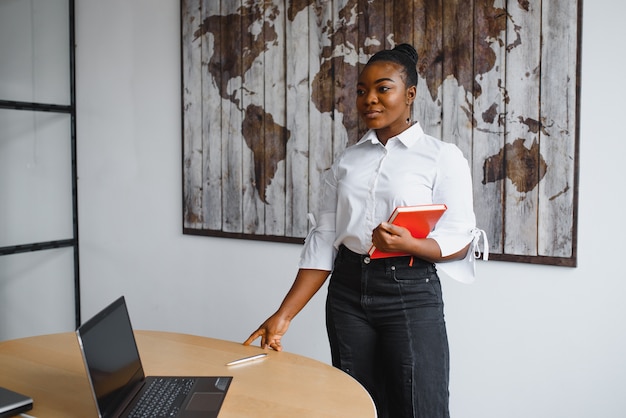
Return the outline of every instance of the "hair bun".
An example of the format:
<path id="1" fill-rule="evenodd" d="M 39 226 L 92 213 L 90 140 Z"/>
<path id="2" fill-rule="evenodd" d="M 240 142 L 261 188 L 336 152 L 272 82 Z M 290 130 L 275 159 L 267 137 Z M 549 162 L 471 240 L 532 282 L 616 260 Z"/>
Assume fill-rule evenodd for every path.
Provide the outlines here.
<path id="1" fill-rule="evenodd" d="M 418 54 L 414 47 L 411 45 L 406 43 L 402 43 L 394 47 L 393 49 L 398 52 L 404 54 L 416 65 L 418 61 Z"/>

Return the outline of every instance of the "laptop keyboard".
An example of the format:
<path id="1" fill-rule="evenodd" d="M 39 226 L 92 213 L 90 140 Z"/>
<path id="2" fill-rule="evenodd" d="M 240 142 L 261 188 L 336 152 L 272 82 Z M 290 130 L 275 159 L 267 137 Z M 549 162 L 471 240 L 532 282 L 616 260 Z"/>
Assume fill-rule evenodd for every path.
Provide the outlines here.
<path id="1" fill-rule="evenodd" d="M 148 418 L 163 417 L 175 417 L 179 410 L 186 396 L 190 391 L 196 380 L 192 378 L 157 378 L 150 383 L 135 406 L 128 415 L 129 418 Z"/>

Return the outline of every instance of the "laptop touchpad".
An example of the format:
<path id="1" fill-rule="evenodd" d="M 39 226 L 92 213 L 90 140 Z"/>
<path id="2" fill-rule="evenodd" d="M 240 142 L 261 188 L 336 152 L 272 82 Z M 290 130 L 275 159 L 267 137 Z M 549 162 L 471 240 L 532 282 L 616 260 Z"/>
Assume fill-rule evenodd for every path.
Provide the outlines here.
<path id="1" fill-rule="evenodd" d="M 219 409 L 221 405 L 224 396 L 224 392 L 195 392 L 192 396 L 185 409 L 191 411 L 215 411 Z"/>

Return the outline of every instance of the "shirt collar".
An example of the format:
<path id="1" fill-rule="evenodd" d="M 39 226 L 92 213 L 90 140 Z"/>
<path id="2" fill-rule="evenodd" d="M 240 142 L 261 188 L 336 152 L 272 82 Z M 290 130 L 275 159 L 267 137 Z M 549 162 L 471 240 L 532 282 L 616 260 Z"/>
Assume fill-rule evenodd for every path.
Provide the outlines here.
<path id="1" fill-rule="evenodd" d="M 416 122 L 407 129 L 391 139 L 397 138 L 405 147 L 409 148 L 413 146 L 423 135 L 424 137 L 424 132 L 419 123 L 420 122 Z M 380 143 L 376 135 L 375 131 L 370 129 L 361 139 L 358 143 L 360 144 L 368 141 L 374 144 Z"/>

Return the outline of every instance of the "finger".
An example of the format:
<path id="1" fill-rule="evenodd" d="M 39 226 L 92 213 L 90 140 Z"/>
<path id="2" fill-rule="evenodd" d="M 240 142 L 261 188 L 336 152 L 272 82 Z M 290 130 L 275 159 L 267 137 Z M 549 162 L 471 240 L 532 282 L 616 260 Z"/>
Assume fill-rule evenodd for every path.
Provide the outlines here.
<path id="1" fill-rule="evenodd" d="M 269 345 L 270 348 L 276 351 L 282 351 L 282 346 L 280 340 L 273 340 Z"/>
<path id="2" fill-rule="evenodd" d="M 403 228 L 388 222 L 383 222 L 382 224 L 381 222 L 382 229 L 386 232 L 392 235 L 400 236 L 402 234 L 402 230 Z"/>
<path id="3" fill-rule="evenodd" d="M 386 222 L 382 222 L 380 225 L 382 231 L 389 233 L 393 233 L 395 227 L 393 224 Z"/>
<path id="4" fill-rule="evenodd" d="M 257 330 L 249 336 L 247 340 L 242 344 L 245 345 L 249 345 L 259 337 L 263 335 L 263 333 L 261 330 Z"/>

